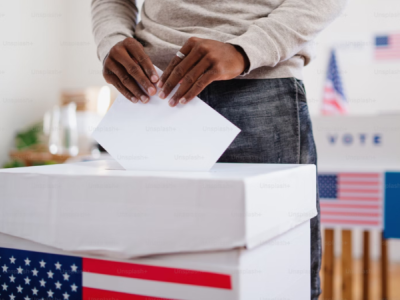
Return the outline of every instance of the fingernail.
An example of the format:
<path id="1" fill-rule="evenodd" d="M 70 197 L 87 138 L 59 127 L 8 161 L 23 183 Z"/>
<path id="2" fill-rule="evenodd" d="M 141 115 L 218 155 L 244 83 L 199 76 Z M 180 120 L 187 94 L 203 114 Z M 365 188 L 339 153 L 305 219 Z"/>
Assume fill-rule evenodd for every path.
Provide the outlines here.
<path id="1" fill-rule="evenodd" d="M 165 94 L 162 90 L 159 94 L 159 96 L 161 99 L 165 99 Z"/>
<path id="2" fill-rule="evenodd" d="M 161 88 L 162 88 L 163 84 L 163 82 L 159 81 L 157 84 L 158 87 Z"/>
<path id="3" fill-rule="evenodd" d="M 156 90 L 154 87 L 150 87 L 149 89 L 148 87 L 148 92 L 151 96 L 156 94 L 157 91 Z"/>
<path id="4" fill-rule="evenodd" d="M 176 102 L 172 99 L 170 99 L 169 102 L 168 102 L 171 107 L 173 107 L 175 103 Z"/>
<path id="5" fill-rule="evenodd" d="M 184 98 L 182 98 L 178 101 L 182 104 L 184 104 L 188 101 Z"/>
<path id="6" fill-rule="evenodd" d="M 142 99 L 140 100 L 144 103 L 147 103 L 149 101 L 149 97 L 148 97 L 144 95 L 143 94 L 140 98 Z"/>
<path id="7" fill-rule="evenodd" d="M 157 82 L 158 78 L 158 76 L 154 75 L 151 76 L 151 81 L 153 82 Z"/>
<path id="8" fill-rule="evenodd" d="M 137 103 L 138 101 L 138 99 L 134 97 L 132 97 L 131 100 L 133 103 Z"/>

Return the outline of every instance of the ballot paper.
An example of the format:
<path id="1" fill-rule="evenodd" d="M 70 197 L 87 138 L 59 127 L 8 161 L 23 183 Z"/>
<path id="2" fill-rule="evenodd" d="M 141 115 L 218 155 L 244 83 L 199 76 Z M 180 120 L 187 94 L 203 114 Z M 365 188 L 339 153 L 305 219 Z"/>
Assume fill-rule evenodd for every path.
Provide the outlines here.
<path id="1" fill-rule="evenodd" d="M 177 86 L 165 100 L 158 97 L 158 93 L 150 98 L 148 103 L 133 103 L 120 94 L 93 133 L 95 140 L 124 168 L 128 170 L 177 171 L 207 171 L 211 168 L 240 132 L 237 127 L 197 97 L 185 105 L 179 104 L 175 107 L 169 107 L 168 101 L 178 88 Z M 157 72 L 161 77 L 162 71 L 157 68 Z"/>

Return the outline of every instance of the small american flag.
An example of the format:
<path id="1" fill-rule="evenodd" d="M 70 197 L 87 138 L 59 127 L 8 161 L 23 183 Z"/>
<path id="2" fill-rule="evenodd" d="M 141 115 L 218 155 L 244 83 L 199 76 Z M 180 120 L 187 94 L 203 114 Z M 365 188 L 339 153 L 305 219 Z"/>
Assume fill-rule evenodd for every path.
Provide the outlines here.
<path id="1" fill-rule="evenodd" d="M 383 209 L 382 205 L 383 191 L 383 175 L 379 173 L 339 173 L 337 174 L 319 174 L 318 179 L 321 210 L 321 222 L 328 227 L 342 226 L 351 228 L 356 227 L 373 228 L 382 229 L 383 220 Z"/>
<path id="2" fill-rule="evenodd" d="M 187 299 L 196 294 L 205 299 L 231 299 L 233 293 L 231 275 L 218 273 L 160 266 L 95 259 L 13 249 L 0 247 L 0 300 L 73 300 L 77 299 L 90 300 L 101 299 L 124 300 L 154 300 Z"/>
<path id="3" fill-rule="evenodd" d="M 376 60 L 389 60 L 400 59 L 400 33 L 396 33 L 398 34 L 384 35 L 376 36 L 375 39 L 375 51 L 374 55 Z"/>
<path id="4" fill-rule="evenodd" d="M 327 77 L 325 85 L 324 92 L 322 108 L 322 114 L 327 115 L 343 114 L 347 113 L 348 109 L 348 103 L 345 96 L 340 75 L 335 52 L 336 51 L 332 50 L 329 63 Z"/>

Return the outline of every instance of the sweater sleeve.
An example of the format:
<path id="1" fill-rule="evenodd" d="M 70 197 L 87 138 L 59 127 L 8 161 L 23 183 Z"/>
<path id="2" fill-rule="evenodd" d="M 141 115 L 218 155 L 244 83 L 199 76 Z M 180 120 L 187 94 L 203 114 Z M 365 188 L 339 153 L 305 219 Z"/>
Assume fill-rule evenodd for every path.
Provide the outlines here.
<path id="1" fill-rule="evenodd" d="M 128 37 L 132 37 L 133 35 L 137 20 L 138 11 L 135 0 L 92 0 L 91 4 L 92 28 L 97 49 L 98 58 L 103 62 L 107 54 L 114 45 Z"/>
<path id="2" fill-rule="evenodd" d="M 249 58 L 250 64 L 248 72 L 263 66 L 274 67 L 280 62 L 291 58 L 315 38 L 317 34 L 330 24 L 340 13 L 346 4 L 346 0 L 285 0 L 282 4 L 265 17 L 259 19 L 255 21 L 250 25 L 245 33 L 226 42 L 241 47 Z"/>

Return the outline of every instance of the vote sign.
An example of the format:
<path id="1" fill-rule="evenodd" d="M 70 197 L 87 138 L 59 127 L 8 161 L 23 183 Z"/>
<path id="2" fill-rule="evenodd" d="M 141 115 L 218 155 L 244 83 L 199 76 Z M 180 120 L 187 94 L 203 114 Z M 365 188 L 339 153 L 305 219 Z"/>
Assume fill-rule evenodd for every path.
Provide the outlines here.
<path id="1" fill-rule="evenodd" d="M 316 142 L 318 154 L 318 163 L 320 167 L 331 166 L 362 167 L 366 166 L 371 167 L 390 168 L 400 166 L 400 115 L 378 115 L 374 116 L 319 116 L 313 118 L 313 123 L 314 137 Z"/>

